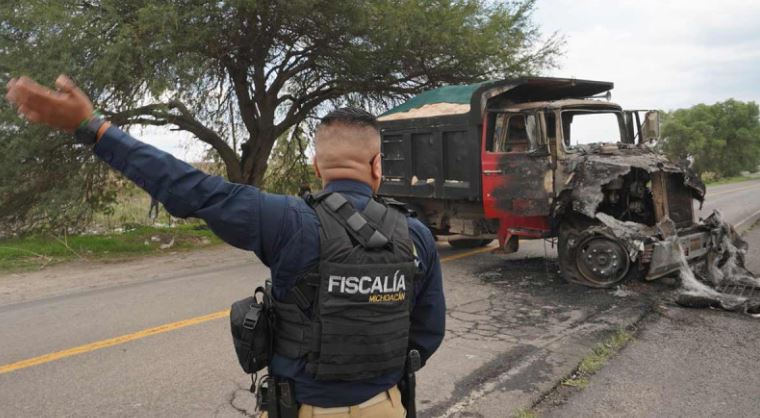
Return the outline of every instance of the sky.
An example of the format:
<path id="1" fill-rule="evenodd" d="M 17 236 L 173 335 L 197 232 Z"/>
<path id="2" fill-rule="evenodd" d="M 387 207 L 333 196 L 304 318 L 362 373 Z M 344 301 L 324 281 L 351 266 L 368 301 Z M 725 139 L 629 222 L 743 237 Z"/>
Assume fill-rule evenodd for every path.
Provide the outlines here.
<path id="1" fill-rule="evenodd" d="M 760 1 L 736 0 L 635 0 L 574 0 L 539 0 L 534 19 L 546 33 L 558 32 L 566 38 L 565 54 L 559 61 L 559 68 L 547 71 L 548 75 L 615 82 L 611 100 L 627 108 L 654 108 L 670 110 L 702 103 L 712 103 L 730 98 L 746 101 L 760 101 Z"/>
<path id="2" fill-rule="evenodd" d="M 559 67 L 545 71 L 543 75 L 615 82 L 611 100 L 629 109 L 654 108 L 668 110 L 704 103 L 710 104 L 732 98 L 739 100 L 760 102 L 760 1 L 756 0 L 551 0 L 538 0 L 534 20 L 545 34 L 557 32 L 565 37 L 564 55 L 558 61 Z M 189 134 L 173 132 L 160 128 L 133 131 L 143 139 L 183 159 L 195 161 L 202 156 L 203 150 Z"/>

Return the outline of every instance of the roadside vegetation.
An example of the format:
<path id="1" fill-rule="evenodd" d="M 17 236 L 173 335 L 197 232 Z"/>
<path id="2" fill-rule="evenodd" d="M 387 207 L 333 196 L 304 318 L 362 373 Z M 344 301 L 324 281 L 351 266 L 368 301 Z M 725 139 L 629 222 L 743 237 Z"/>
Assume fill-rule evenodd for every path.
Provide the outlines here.
<path id="1" fill-rule="evenodd" d="M 760 109 L 755 102 L 744 102 L 732 99 L 710 105 L 700 104 L 686 108 L 663 113 L 660 147 L 664 153 L 674 160 L 691 160 L 692 167 L 701 177 L 704 182 L 710 184 L 723 184 L 745 180 L 758 170 L 760 163 Z"/>
<path id="2" fill-rule="evenodd" d="M 719 185 L 736 183 L 745 181 L 754 180 L 760 179 L 760 171 L 755 173 L 744 173 L 738 176 L 726 177 L 723 178 L 711 176 L 712 173 L 702 173 L 702 179 L 706 185 Z"/>
<path id="3" fill-rule="evenodd" d="M 206 226 L 198 223 L 191 223 L 170 227 L 133 225 L 124 230 L 118 229 L 110 233 L 61 236 L 50 234 L 33 235 L 20 238 L 0 240 L 0 273 L 38 269 L 61 262 L 75 260 L 108 260 L 167 253 L 211 246 L 220 242 Z"/>
<path id="4" fill-rule="evenodd" d="M 600 370 L 607 362 L 610 358 L 626 345 L 633 337 L 631 333 L 621 328 L 615 333 L 604 341 L 600 343 L 593 349 L 591 354 L 584 358 L 577 369 L 572 375 L 561 382 L 562 385 L 583 389 L 588 385 L 590 377 Z"/>
<path id="5" fill-rule="evenodd" d="M 530 409 L 520 409 L 515 416 L 515 418 L 538 418 L 538 414 L 534 411 Z"/>
<path id="6" fill-rule="evenodd" d="M 125 180 L 112 174 L 107 178 L 112 201 L 99 210 L 70 223 L 68 227 L 42 223 L 31 231 L 19 234 L 7 233 L 0 237 L 0 274 L 38 269 L 63 262 L 74 260 L 114 260 L 208 247 L 221 242 L 208 228 L 204 222 L 196 219 L 183 220 L 171 217 L 159 204 L 158 216 L 149 217 L 151 198 L 147 193 Z M 212 172 L 209 167 L 200 167 Z"/>

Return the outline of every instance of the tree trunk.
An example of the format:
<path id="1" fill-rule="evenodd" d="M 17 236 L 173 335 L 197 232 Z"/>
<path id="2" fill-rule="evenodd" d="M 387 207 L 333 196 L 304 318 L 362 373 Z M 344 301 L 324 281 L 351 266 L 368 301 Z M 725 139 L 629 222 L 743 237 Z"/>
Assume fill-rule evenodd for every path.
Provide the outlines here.
<path id="1" fill-rule="evenodd" d="M 242 161 L 243 171 L 242 182 L 248 184 L 260 187 L 264 179 L 268 165 L 268 160 L 276 140 L 273 130 L 261 130 L 258 137 L 251 139 L 243 145 L 243 150 Z"/>

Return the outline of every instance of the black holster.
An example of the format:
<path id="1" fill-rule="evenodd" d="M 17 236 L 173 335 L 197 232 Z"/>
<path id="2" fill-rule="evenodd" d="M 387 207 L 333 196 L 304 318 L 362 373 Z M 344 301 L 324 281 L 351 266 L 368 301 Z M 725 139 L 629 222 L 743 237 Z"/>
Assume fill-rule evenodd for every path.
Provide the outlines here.
<path id="1" fill-rule="evenodd" d="M 416 418 L 416 378 L 415 374 L 421 367 L 421 360 L 419 351 L 414 349 L 409 351 L 402 379 L 398 384 L 402 403 L 406 411 L 406 418 Z"/>
<path id="2" fill-rule="evenodd" d="M 266 411 L 269 418 L 298 418 L 298 405 L 295 399 L 294 386 L 290 380 L 268 376 L 261 384 L 258 389 L 257 404 L 258 411 Z"/>

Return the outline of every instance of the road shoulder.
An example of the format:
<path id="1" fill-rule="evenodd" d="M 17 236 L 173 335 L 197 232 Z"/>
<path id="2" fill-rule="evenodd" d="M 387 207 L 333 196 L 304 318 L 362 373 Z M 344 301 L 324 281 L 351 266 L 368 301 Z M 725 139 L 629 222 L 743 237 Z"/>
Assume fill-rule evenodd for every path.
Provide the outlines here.
<path id="1" fill-rule="evenodd" d="M 0 306 L 15 304 L 104 288 L 161 279 L 208 270 L 220 270 L 227 266 L 235 266 L 247 263 L 260 263 L 250 253 L 225 245 L 185 252 L 175 252 L 165 255 L 113 262 L 101 261 L 75 261 L 36 271 L 20 273 L 0 274 Z"/>

